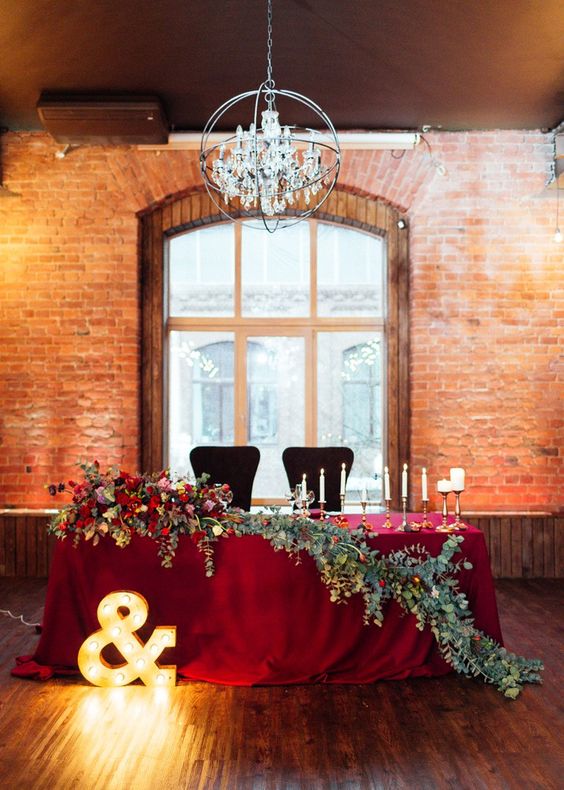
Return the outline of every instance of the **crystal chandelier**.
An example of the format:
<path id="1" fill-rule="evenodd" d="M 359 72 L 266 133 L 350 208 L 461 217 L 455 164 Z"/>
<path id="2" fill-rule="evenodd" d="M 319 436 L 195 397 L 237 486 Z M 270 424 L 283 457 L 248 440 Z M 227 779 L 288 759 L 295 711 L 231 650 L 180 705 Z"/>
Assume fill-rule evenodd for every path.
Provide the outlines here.
<path id="1" fill-rule="evenodd" d="M 267 0 L 267 79 L 255 90 L 242 93 L 228 100 L 215 111 L 207 122 L 202 135 L 200 158 L 201 173 L 208 193 L 219 210 L 230 219 L 259 217 L 259 226 L 273 232 L 279 227 L 287 227 L 310 216 L 326 201 L 336 182 L 340 166 L 340 148 L 336 132 L 330 119 L 319 106 L 299 93 L 276 89 L 272 74 L 272 0 Z M 236 134 L 218 142 L 216 129 L 224 115 L 242 102 L 254 103 L 254 115 L 247 131 L 239 124 Z M 324 133 L 307 127 L 281 124 L 276 103 L 278 99 L 287 104 L 289 100 L 297 103 L 311 112 L 316 126 L 320 123 Z"/>

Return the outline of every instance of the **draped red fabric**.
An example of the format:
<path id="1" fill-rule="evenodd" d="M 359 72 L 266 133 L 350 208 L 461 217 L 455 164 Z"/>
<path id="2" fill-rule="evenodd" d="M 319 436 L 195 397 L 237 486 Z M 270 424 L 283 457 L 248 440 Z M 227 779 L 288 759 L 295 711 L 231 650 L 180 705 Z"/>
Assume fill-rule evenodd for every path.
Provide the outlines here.
<path id="1" fill-rule="evenodd" d="M 369 683 L 377 680 L 442 675 L 451 670 L 440 656 L 432 632 L 416 630 L 414 616 L 405 614 L 394 601 L 386 605 L 383 627 L 363 624 L 363 603 L 360 596 L 353 596 L 346 605 L 333 604 L 310 556 L 302 555 L 300 565 L 284 551 L 276 552 L 261 536 L 221 539 L 214 544 L 216 573 L 211 579 L 205 576 L 202 556 L 190 539 L 182 539 L 171 569 L 162 568 L 152 540 L 134 537 L 130 546 L 120 550 L 111 539 L 104 539 L 96 546 L 83 542 L 75 549 L 70 539 L 57 544 L 48 585 L 42 634 L 34 655 L 21 657 L 12 672 L 15 676 L 41 678 L 76 671 L 78 649 L 87 636 L 99 628 L 96 613 L 98 602 L 112 590 L 131 590 L 141 593 L 149 603 L 149 621 L 138 634 L 145 640 L 156 625 L 177 625 L 177 646 L 164 651 L 159 660 L 165 664 L 176 664 L 179 677 L 232 685 L 326 683 Z M 461 556 L 473 563 L 473 569 L 460 571 L 460 586 L 467 596 L 478 627 L 497 640 L 502 641 L 493 582 L 483 533 L 472 527 L 464 535 Z M 438 553 L 446 535 L 429 531 L 413 534 L 377 529 L 370 543 L 384 554 L 403 546 L 421 542 L 433 555 Z M 382 525 L 383 516 L 370 516 L 369 522 Z M 351 525 L 356 525 L 360 517 L 350 516 Z"/>

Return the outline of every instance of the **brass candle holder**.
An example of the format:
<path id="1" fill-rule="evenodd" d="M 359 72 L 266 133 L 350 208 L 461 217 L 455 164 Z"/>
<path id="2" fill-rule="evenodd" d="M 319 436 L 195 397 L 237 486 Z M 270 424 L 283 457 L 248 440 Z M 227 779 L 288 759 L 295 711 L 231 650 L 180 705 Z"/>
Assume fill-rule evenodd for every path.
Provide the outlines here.
<path id="1" fill-rule="evenodd" d="M 386 512 L 386 518 L 383 527 L 387 529 L 391 529 L 392 527 L 392 523 L 390 519 L 390 512 L 391 500 L 387 499 L 385 500 Z"/>
<path id="2" fill-rule="evenodd" d="M 402 496 L 402 521 L 400 525 L 396 531 L 412 531 L 407 521 L 407 497 Z"/>
<path id="3" fill-rule="evenodd" d="M 448 514 L 447 497 L 449 492 L 440 492 L 443 499 L 442 510 L 442 519 L 441 526 L 437 527 L 435 531 L 444 532 L 452 532 L 453 528 L 447 524 Z"/>
<path id="4" fill-rule="evenodd" d="M 309 517 L 310 513 L 310 512 L 307 507 L 308 503 L 307 499 L 302 499 L 301 502 L 301 513 L 302 517 Z"/>
<path id="5" fill-rule="evenodd" d="M 361 522 L 362 527 L 366 530 L 368 527 L 366 516 L 367 501 L 360 500 L 362 501 L 360 502 L 362 515 Z"/>
<path id="6" fill-rule="evenodd" d="M 325 509 L 326 502 L 325 500 L 321 500 L 319 501 L 320 511 L 320 520 L 322 521 L 326 518 L 326 514 Z"/>
<path id="7" fill-rule="evenodd" d="M 455 519 L 454 528 L 458 530 L 467 530 L 467 525 L 461 521 L 460 495 L 464 489 L 459 490 L 454 490 L 453 492 L 455 495 L 455 509 L 454 513 L 455 515 Z"/>
<path id="8" fill-rule="evenodd" d="M 433 528 L 433 524 L 429 521 L 428 516 L 427 510 L 428 506 L 428 500 L 422 500 L 423 510 L 423 520 L 421 524 L 422 528 L 431 529 Z"/>

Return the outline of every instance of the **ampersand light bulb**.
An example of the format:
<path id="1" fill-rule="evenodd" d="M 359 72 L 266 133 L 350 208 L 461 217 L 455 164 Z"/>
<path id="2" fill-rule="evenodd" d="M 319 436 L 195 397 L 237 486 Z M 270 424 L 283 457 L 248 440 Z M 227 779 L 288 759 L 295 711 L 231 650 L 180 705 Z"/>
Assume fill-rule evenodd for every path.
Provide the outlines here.
<path id="1" fill-rule="evenodd" d="M 174 647 L 176 643 L 176 628 L 172 626 L 156 626 L 145 644 L 135 632 L 147 621 L 148 607 L 146 600 L 138 593 L 121 590 L 106 595 L 98 605 L 97 614 L 101 628 L 87 637 L 81 646 L 78 655 L 78 665 L 83 676 L 93 684 L 99 686 L 120 686 L 128 684 L 139 678 L 146 685 L 174 686 L 176 682 L 176 666 L 160 666 L 156 661 L 166 647 Z M 115 645 L 125 662 L 115 666 L 110 664 L 103 656 L 104 647 L 111 644 Z M 124 608 L 129 611 L 125 615 Z"/>

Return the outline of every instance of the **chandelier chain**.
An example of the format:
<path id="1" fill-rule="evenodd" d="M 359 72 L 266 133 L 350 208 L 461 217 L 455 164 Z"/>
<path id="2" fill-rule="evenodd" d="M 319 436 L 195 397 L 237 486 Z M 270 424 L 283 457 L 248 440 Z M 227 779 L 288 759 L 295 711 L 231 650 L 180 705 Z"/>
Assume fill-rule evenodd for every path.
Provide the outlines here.
<path id="1" fill-rule="evenodd" d="M 266 96 L 269 107 L 272 108 L 275 97 L 272 91 L 275 87 L 275 83 L 272 77 L 272 18 L 273 14 L 272 9 L 272 0 L 268 0 L 267 5 L 267 77 L 265 85 L 268 90 L 267 96 Z"/>

